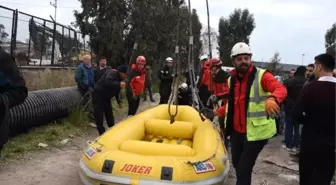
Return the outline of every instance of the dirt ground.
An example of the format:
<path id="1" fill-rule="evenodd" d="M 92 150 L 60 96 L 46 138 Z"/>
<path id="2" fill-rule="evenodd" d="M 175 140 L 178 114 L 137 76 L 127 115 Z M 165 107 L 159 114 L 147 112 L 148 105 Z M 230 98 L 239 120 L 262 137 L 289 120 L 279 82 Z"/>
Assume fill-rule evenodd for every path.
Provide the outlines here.
<path id="1" fill-rule="evenodd" d="M 97 132 L 93 127 L 88 134 L 83 134 L 83 137 L 73 139 L 68 143 L 66 147 L 43 150 L 39 153 L 35 153 L 29 154 L 20 160 L 16 161 L 12 161 L 8 164 L 0 166 L 0 185 L 82 185 L 78 173 L 79 167 L 78 162 L 84 148 L 85 148 L 87 141 L 92 140 L 97 136 Z M 298 184 L 297 175 L 297 164 L 290 165 L 288 164 L 289 158 L 288 152 L 284 151 L 280 146 L 282 135 L 271 140 L 267 146 L 264 149 L 258 159 L 254 168 L 253 181 L 252 185 L 294 185 Z M 232 166 L 227 185 L 235 185 L 235 177 Z M 140 109 L 144 110 L 158 104 L 156 103 L 143 103 Z M 271 161 L 266 163 L 265 160 Z"/>

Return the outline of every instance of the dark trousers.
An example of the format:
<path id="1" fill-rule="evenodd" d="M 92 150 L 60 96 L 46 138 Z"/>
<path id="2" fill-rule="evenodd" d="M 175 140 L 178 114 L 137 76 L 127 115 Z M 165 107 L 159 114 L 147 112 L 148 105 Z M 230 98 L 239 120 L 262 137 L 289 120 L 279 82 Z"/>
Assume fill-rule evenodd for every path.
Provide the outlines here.
<path id="1" fill-rule="evenodd" d="M 128 102 L 128 116 L 133 115 L 135 115 L 139 106 L 140 101 L 140 97 L 138 95 L 137 97 L 133 97 L 133 94 L 128 92 L 126 94 Z"/>
<path id="2" fill-rule="evenodd" d="M 160 97 L 160 101 L 159 104 L 167 104 L 169 100 L 169 97 L 171 93 L 171 84 L 166 84 L 160 83 L 159 90 Z"/>
<path id="3" fill-rule="evenodd" d="M 143 94 L 143 98 L 146 102 L 147 98 L 147 90 L 151 101 L 155 100 L 153 98 L 152 88 L 152 84 L 153 83 L 149 82 L 147 83 L 146 83 Z"/>
<path id="4" fill-rule="evenodd" d="M 201 101 L 205 107 L 208 107 L 207 104 L 207 102 L 209 98 L 211 95 L 212 94 L 208 91 L 208 87 L 203 85 L 201 87 L 200 85 L 199 92 L 199 96 Z M 212 106 L 210 107 L 209 108 L 213 107 Z"/>
<path id="5" fill-rule="evenodd" d="M 267 143 L 268 140 L 254 141 L 247 141 L 246 136 L 246 134 L 242 134 L 234 131 L 231 137 L 231 146 L 232 162 L 234 167 L 236 171 L 237 181 L 236 185 L 251 185 L 251 181 L 252 171 L 255 164 L 255 162 L 259 154 L 263 148 Z"/>
<path id="6" fill-rule="evenodd" d="M 103 126 L 104 118 L 104 114 L 108 126 L 110 127 L 114 126 L 114 120 L 113 111 L 111 103 L 111 99 L 107 96 L 105 96 L 98 92 L 94 92 L 93 94 L 92 92 L 92 97 L 94 112 L 94 117 L 97 127 L 98 131 L 100 135 L 104 133 L 105 131 L 104 124 Z"/>
<path id="7" fill-rule="evenodd" d="M 314 146 L 316 147 L 309 146 L 305 146 L 302 142 L 300 147 L 299 162 L 300 185 L 331 185 L 332 178 L 335 172 L 335 148 L 329 147 L 331 148 L 320 146 Z"/>
<path id="8" fill-rule="evenodd" d="M 296 147 L 297 148 L 299 147 L 300 139 L 299 123 L 293 119 L 291 114 L 286 112 L 286 120 L 285 125 L 286 123 L 285 130 L 285 143 L 288 148 Z M 293 132 L 294 130 L 294 134 Z"/>

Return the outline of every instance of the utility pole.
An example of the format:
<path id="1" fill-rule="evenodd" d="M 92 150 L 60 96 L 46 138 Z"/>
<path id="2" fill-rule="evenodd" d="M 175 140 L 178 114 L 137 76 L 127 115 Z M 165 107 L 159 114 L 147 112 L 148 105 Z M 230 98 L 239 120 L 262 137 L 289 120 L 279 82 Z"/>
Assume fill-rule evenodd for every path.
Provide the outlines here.
<path id="1" fill-rule="evenodd" d="M 304 58 L 305 54 L 302 54 L 302 66 L 304 62 Z"/>
<path id="2" fill-rule="evenodd" d="M 54 0 L 54 3 L 50 2 L 51 3 L 49 4 L 55 8 L 54 15 L 54 21 L 56 22 L 57 6 L 57 0 Z"/>

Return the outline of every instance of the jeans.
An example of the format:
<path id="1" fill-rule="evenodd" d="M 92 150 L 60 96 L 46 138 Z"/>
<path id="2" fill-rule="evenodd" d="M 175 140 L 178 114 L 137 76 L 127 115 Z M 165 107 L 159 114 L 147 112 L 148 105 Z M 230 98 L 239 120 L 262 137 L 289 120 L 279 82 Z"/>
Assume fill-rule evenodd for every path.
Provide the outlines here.
<path id="1" fill-rule="evenodd" d="M 293 119 L 291 114 L 286 114 L 286 120 L 285 125 L 286 123 L 285 130 L 285 143 L 288 148 L 292 148 L 294 147 L 298 148 L 299 147 L 300 139 L 299 123 Z M 293 132 L 294 130 L 294 134 Z"/>

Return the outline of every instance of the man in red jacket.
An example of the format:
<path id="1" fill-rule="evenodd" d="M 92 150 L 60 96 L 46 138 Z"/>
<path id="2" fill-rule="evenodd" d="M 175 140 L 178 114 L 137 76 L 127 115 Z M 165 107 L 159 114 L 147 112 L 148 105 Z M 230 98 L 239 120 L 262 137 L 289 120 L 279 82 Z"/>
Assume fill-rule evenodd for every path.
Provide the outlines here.
<path id="1" fill-rule="evenodd" d="M 144 88 L 145 80 L 145 72 L 144 68 L 146 63 L 146 60 L 144 56 L 138 56 L 136 60 L 136 64 L 133 64 L 129 73 L 128 74 L 126 81 L 126 94 L 128 102 L 128 116 L 130 116 L 135 115 L 139 106 L 140 98 L 141 95 Z"/>
<path id="2" fill-rule="evenodd" d="M 219 122 L 220 122 L 220 126 L 223 132 L 225 127 L 224 124 L 225 114 L 227 101 L 228 89 L 227 80 L 230 76 L 230 74 L 225 71 L 221 68 L 223 63 L 222 62 L 219 58 L 213 58 L 210 60 L 211 72 L 211 84 L 209 87 L 210 92 L 212 93 L 212 97 L 209 99 L 213 102 L 210 102 L 216 110 L 215 112 L 214 110 L 214 115 L 220 117 Z M 223 100 L 219 109 L 215 108 L 218 106 L 218 102 L 219 100 Z"/>
<path id="3" fill-rule="evenodd" d="M 271 73 L 265 70 L 253 66 L 251 60 L 252 53 L 250 48 L 246 43 L 240 42 L 233 46 L 231 53 L 232 62 L 235 68 L 232 72 L 232 77 L 229 78 L 230 96 L 228 103 L 228 108 L 226 130 L 225 136 L 231 136 L 231 150 L 232 162 L 236 171 L 237 179 L 237 185 L 251 185 L 251 174 L 257 158 L 267 141 L 276 134 L 276 127 L 275 122 L 272 118 L 276 118 L 280 111 L 279 104 L 286 98 L 287 92 L 285 87 L 275 79 Z"/>

